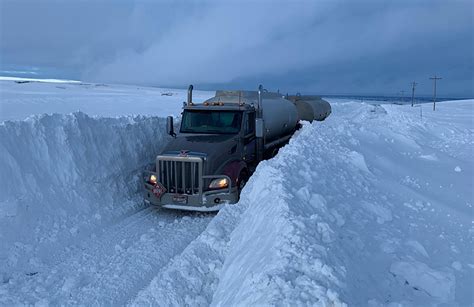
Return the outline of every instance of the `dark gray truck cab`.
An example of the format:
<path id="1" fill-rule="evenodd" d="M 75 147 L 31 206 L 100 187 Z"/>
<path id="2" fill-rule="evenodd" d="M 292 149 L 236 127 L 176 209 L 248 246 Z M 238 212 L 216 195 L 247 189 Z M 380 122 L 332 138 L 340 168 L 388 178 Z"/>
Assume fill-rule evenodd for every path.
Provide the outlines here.
<path id="1" fill-rule="evenodd" d="M 146 172 L 144 176 L 144 190 L 145 202 L 165 208 L 198 211 L 216 211 L 226 204 L 232 204 L 238 201 L 241 190 L 259 162 L 266 157 L 274 155 L 279 148 L 288 142 L 292 135 L 299 126 L 299 116 L 295 103 L 277 93 L 264 92 L 261 86 L 258 91 L 217 91 L 216 96 L 198 104 L 192 102 L 192 85 L 188 91 L 188 100 L 183 109 L 179 133 L 175 134 L 173 127 L 173 118 L 168 116 L 167 129 L 172 138 L 162 151 L 156 158 L 154 171 Z"/>

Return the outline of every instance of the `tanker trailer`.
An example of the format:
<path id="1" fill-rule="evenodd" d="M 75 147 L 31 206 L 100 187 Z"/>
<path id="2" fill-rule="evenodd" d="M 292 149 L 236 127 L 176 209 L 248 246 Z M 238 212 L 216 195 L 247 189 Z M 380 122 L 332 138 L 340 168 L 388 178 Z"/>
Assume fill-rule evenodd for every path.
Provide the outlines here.
<path id="1" fill-rule="evenodd" d="M 292 101 L 296 106 L 299 115 L 301 120 L 305 120 L 311 122 L 314 120 L 321 121 L 328 117 L 331 112 L 331 108 L 330 103 L 318 96 L 304 95 L 304 96 L 298 94 L 294 96 L 288 96 L 288 99 Z"/>
<path id="2" fill-rule="evenodd" d="M 179 132 L 174 132 L 173 117 L 167 117 L 167 132 L 172 138 L 156 158 L 154 170 L 144 173 L 144 195 L 146 203 L 165 208 L 199 211 L 216 211 L 226 204 L 238 202 L 240 192 L 260 161 L 275 154 L 280 147 L 287 143 L 296 130 L 301 126 L 299 122 L 300 118 L 296 104 L 277 93 L 267 92 L 260 86 L 258 91 L 217 91 L 215 96 L 201 103 L 192 102 L 192 84 L 188 90 L 188 100 L 184 103 Z"/>

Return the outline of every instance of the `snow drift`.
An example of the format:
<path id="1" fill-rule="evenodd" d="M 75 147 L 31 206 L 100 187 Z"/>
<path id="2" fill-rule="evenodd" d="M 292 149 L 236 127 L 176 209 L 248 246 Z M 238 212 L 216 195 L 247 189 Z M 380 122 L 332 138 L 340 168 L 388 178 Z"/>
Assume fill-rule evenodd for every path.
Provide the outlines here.
<path id="1" fill-rule="evenodd" d="M 419 117 L 418 109 L 400 106 L 374 106 L 357 103 L 333 104 L 334 114 L 324 122 L 307 124 L 274 159 L 261 163 L 245 188 L 238 204 L 225 207 L 211 222 L 205 231 L 165 268 L 131 303 L 135 305 L 153 304 L 174 305 L 327 305 L 386 305 L 393 303 L 416 306 L 442 303 L 466 305 L 471 303 L 472 269 L 472 201 L 471 190 L 473 170 L 472 157 L 472 128 L 465 114 L 472 116 L 472 101 L 440 104 L 439 112 Z"/>
<path id="2" fill-rule="evenodd" d="M 155 156 L 163 144 L 164 119 L 156 117 L 93 118 L 81 112 L 67 115 L 56 114 L 31 117 L 24 121 L 4 122 L 0 124 L 0 209 L 0 240 L 2 244 L 0 251 L 0 272 L 6 274 L 13 271 L 26 271 L 44 258 L 51 250 L 71 243 L 87 234 L 90 230 L 106 221 L 111 221 L 132 213 L 142 206 L 139 191 L 140 174 L 147 163 L 153 162 Z"/>

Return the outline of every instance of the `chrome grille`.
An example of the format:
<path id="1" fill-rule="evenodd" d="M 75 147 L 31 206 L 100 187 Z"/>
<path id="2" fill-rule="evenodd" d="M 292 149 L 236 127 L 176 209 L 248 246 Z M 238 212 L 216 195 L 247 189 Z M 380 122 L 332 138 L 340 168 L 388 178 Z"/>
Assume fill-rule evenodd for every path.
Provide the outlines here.
<path id="1" fill-rule="evenodd" d="M 201 182 L 200 178 L 202 177 L 202 159 L 195 157 L 177 157 L 159 156 L 157 159 L 157 167 L 158 179 L 162 185 L 166 188 L 168 193 L 186 194 L 190 195 L 195 194 L 202 193 Z"/>

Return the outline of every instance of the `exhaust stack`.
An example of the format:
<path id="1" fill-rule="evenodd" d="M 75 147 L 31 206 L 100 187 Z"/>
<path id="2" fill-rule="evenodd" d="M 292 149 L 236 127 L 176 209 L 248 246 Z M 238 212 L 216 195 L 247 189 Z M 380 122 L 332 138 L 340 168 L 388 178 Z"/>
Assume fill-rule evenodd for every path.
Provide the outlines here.
<path id="1" fill-rule="evenodd" d="M 256 114 L 256 123 L 255 121 L 257 148 L 256 152 L 257 154 L 257 158 L 258 162 L 263 160 L 264 142 L 264 129 L 263 110 L 262 100 L 263 90 L 263 86 L 259 84 L 258 93 L 258 108 Z"/>
<path id="2" fill-rule="evenodd" d="M 188 90 L 187 99 L 187 103 L 188 107 L 190 105 L 192 105 L 192 97 L 193 85 L 189 85 Z"/>

